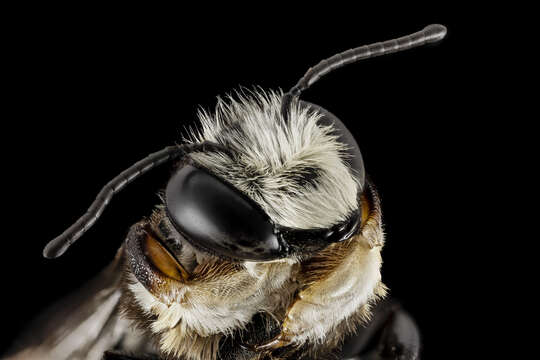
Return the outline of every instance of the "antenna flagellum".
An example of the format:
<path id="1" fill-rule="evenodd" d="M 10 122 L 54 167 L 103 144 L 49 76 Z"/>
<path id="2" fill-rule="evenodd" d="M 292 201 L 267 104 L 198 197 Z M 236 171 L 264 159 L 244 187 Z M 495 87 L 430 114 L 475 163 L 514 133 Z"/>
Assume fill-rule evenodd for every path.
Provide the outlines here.
<path id="1" fill-rule="evenodd" d="M 157 152 L 151 154 L 134 164 L 107 183 L 101 190 L 94 201 L 89 208 L 86 213 L 60 235 L 48 243 L 43 251 L 43 256 L 47 258 L 55 258 L 60 256 L 87 231 L 92 227 L 110 202 L 114 195 L 123 189 L 131 182 L 152 169 L 160 165 L 182 157 L 188 153 L 199 151 L 228 151 L 217 144 L 203 142 L 203 143 L 172 146 L 167 147 Z"/>
<path id="2" fill-rule="evenodd" d="M 321 78 L 331 72 L 344 66 L 361 60 L 384 55 L 401 51 L 424 45 L 424 44 L 437 42 L 441 40 L 445 37 L 447 30 L 445 26 L 438 24 L 432 24 L 419 31 L 411 34 L 394 39 L 362 46 L 345 51 L 323 60 L 313 67 L 311 67 L 299 81 L 283 96 L 282 103 L 282 114 L 287 120 L 287 113 L 293 100 L 300 97 L 301 93 L 310 87 Z"/>

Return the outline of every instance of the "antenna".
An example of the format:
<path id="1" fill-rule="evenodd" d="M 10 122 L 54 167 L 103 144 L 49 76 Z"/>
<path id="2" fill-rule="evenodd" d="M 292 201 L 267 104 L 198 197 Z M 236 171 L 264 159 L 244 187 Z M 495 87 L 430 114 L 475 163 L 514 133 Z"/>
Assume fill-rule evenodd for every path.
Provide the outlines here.
<path id="1" fill-rule="evenodd" d="M 151 154 L 129 167 L 114 178 L 103 187 L 85 214 L 78 219 L 75 223 L 68 228 L 60 235 L 48 243 L 44 249 L 43 254 L 45 258 L 55 258 L 60 256 L 76 241 L 87 231 L 92 227 L 109 203 L 113 196 L 127 186 L 131 182 L 152 169 L 162 164 L 182 157 L 191 152 L 206 151 L 228 151 L 217 144 L 206 142 L 201 143 L 180 145 L 167 147 L 157 152 Z"/>
<path id="2" fill-rule="evenodd" d="M 302 92 L 307 89 L 322 77 L 335 70 L 349 64 L 354 63 L 360 60 L 393 53 L 424 45 L 424 44 L 437 42 L 441 40 L 445 37 L 447 30 L 445 26 L 438 24 L 432 24 L 415 33 L 394 39 L 354 48 L 338 54 L 321 61 L 316 65 L 308 70 L 302 78 L 283 96 L 281 112 L 285 120 L 287 115 L 290 105 L 294 98 L 299 98 Z"/>

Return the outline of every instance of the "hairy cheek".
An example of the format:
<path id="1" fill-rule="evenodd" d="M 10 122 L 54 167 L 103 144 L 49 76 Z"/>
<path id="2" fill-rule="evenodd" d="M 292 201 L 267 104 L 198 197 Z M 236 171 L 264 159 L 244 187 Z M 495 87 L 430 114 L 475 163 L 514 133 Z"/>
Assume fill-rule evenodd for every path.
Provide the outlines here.
<path id="1" fill-rule="evenodd" d="M 127 298 L 132 318 L 141 322 L 144 327 L 156 334 L 173 332 L 175 337 L 185 338 L 194 335 L 205 336 L 228 333 L 244 326 L 251 321 L 252 316 L 261 308 L 261 301 L 264 301 L 264 297 L 245 296 L 245 289 L 231 287 L 219 289 L 219 296 L 217 296 L 205 286 L 194 286 L 185 291 L 183 303 L 178 303 L 176 298 L 170 305 L 166 305 L 153 295 L 139 281 L 130 281 L 125 294 Z M 240 300 L 235 294 L 242 296 Z"/>
<path id="2" fill-rule="evenodd" d="M 219 306 L 226 309 L 228 305 L 240 303 L 260 290 L 260 284 L 245 270 L 239 272 L 237 264 L 229 264 L 223 263 L 214 266 L 208 264 L 199 268 L 192 274 L 192 278 L 185 283 L 159 275 L 159 273 L 142 264 L 132 263 L 128 268 L 128 286 L 138 303 L 147 311 L 162 305 L 168 307 L 175 305 L 180 305 L 186 309 L 194 307 L 212 307 Z"/>

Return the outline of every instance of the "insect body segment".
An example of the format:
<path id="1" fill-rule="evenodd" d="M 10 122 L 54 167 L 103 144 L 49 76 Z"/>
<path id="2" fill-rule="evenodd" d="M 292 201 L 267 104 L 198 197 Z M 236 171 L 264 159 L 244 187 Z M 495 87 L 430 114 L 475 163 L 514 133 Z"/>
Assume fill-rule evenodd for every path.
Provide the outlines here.
<path id="1" fill-rule="evenodd" d="M 372 308 L 387 292 L 381 280 L 381 249 L 384 243 L 380 205 L 374 185 L 366 180 L 364 164 L 357 142 L 341 120 L 320 106 L 299 99 L 302 92 L 331 71 L 362 59 L 403 50 L 441 40 L 447 32 L 443 25 L 431 25 L 418 32 L 392 40 L 360 47 L 335 55 L 313 67 L 286 93 L 260 90 L 219 100 L 214 113 L 199 113 L 200 126 L 187 134 L 182 145 L 166 147 L 131 166 L 104 187 L 85 215 L 45 247 L 44 257 L 58 257 L 93 225 L 115 194 L 136 178 L 161 164 L 175 162 L 179 164 L 167 185 L 163 202 L 152 215 L 132 227 L 120 252 L 125 262 L 125 275 L 121 283 L 122 296 L 118 303 L 119 312 L 144 333 L 133 340 L 138 345 L 154 343 L 154 356 L 177 360 L 242 359 L 246 360 L 315 358 L 338 350 L 343 339 L 351 336 L 359 325 L 368 323 Z M 115 330 L 121 339 L 129 339 L 127 325 Z M 418 354 L 418 344 L 412 344 L 407 354 Z M 117 348 L 129 349 L 118 340 Z M 109 353 L 110 358 L 125 358 Z"/>

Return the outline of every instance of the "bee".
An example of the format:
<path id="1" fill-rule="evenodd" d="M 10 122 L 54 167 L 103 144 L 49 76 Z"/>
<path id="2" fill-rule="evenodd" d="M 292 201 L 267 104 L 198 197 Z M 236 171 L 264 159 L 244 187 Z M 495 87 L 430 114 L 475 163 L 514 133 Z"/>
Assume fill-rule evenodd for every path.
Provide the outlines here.
<path id="1" fill-rule="evenodd" d="M 412 48 L 444 39 L 446 28 L 441 25 L 431 25 L 418 32 L 395 39 L 355 48 L 333 56 L 314 66 L 287 92 L 266 90 L 240 91 L 224 99 L 219 98 L 214 112 L 199 112 L 199 125 L 185 134 L 182 144 L 167 147 L 139 161 L 110 181 L 82 217 L 44 248 L 44 257 L 59 257 L 97 221 L 115 194 L 142 175 L 163 164 L 173 164 L 175 169 L 162 196 L 162 201 L 150 215 L 131 227 L 112 264 L 92 281 L 58 307 L 52 309 L 32 331 L 32 339 L 8 359 L 185 359 L 194 360 L 235 359 L 251 360 L 274 359 L 321 359 L 331 355 L 345 358 L 380 359 L 384 358 L 415 359 L 419 353 L 419 335 L 412 319 L 394 303 L 384 300 L 387 290 L 381 279 L 381 250 L 384 244 L 380 203 L 375 186 L 366 175 L 358 144 L 343 122 L 324 108 L 301 99 L 302 92 L 332 71 L 360 60 Z"/>

